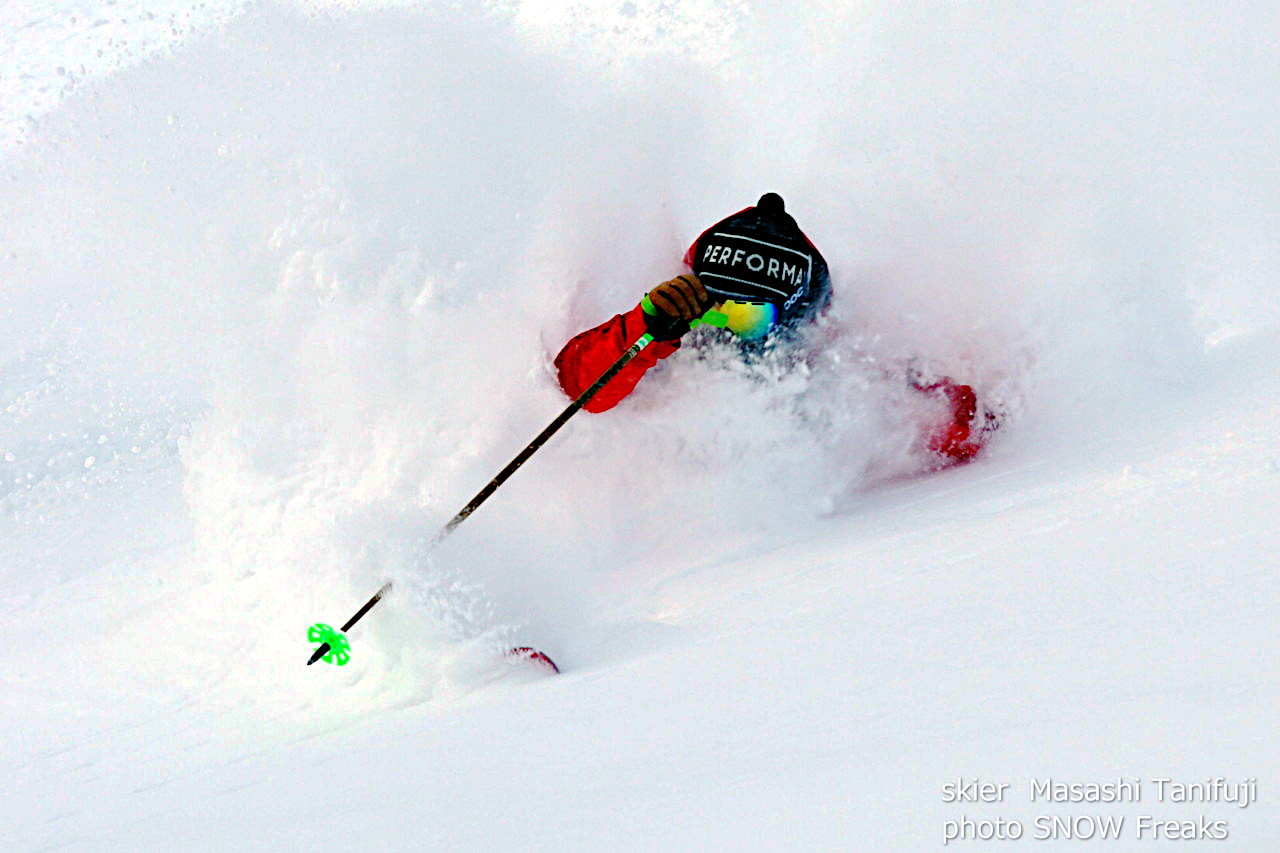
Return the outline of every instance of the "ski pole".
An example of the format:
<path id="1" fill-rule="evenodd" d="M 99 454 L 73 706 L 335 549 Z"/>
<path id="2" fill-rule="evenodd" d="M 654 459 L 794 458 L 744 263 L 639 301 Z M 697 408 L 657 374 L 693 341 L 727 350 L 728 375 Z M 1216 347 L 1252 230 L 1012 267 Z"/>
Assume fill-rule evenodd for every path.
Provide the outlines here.
<path id="1" fill-rule="evenodd" d="M 575 414 L 581 409 L 641 351 L 655 340 L 653 334 L 647 332 L 639 338 L 590 386 L 584 391 L 485 486 L 437 533 L 430 545 L 435 546 L 441 542 L 482 504 L 552 436 Z M 346 632 L 383 598 L 393 587 L 392 581 L 387 581 L 342 627 L 341 631 Z M 331 642 L 325 641 L 317 648 L 306 663 L 309 667 L 332 650 Z"/>

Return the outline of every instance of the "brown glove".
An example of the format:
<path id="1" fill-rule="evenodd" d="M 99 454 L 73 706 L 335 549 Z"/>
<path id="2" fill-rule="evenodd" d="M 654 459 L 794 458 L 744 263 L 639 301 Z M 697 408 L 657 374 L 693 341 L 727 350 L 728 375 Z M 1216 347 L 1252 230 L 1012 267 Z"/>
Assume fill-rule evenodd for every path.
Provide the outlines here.
<path id="1" fill-rule="evenodd" d="M 657 311 L 676 319 L 688 321 L 701 317 L 712 304 L 712 299 L 696 276 L 690 273 L 674 278 L 655 287 L 648 294 L 649 300 Z"/>
<path id="2" fill-rule="evenodd" d="M 646 330 L 658 341 L 676 341 L 690 330 L 690 321 L 702 316 L 713 303 L 704 288 L 695 275 L 686 274 L 661 284 L 650 291 L 642 302 Z"/>

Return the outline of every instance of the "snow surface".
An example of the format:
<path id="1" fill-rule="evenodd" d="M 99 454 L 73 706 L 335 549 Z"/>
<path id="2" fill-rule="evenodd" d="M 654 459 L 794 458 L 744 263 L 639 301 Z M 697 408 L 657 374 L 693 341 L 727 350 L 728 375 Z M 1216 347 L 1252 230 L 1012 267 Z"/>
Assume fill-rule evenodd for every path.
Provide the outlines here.
<path id="1" fill-rule="evenodd" d="M 1280 59 L 1276 5 L 746 2 L 262 3 L 94 2 L 5 6 L 0 210 L 0 765 L 7 783 L 0 850 L 940 850 L 945 820 L 1082 813 L 1230 819 L 1227 842 L 1121 841 L 1113 849 L 1273 851 L 1280 845 L 1277 608 L 1280 559 L 1280 170 Z M 712 340 L 680 352 L 611 414 L 577 417 L 443 546 L 428 554 L 428 537 L 564 405 L 549 363 L 567 336 L 635 303 L 704 226 L 775 189 L 831 261 L 837 296 L 803 363 L 745 367 Z M 964 378 L 1003 409 L 1006 425 L 978 464 L 928 475 L 913 436 L 937 413 L 903 386 L 907 365 Z M 1029 803 L 1028 779 L 1144 777 L 1258 779 L 1257 804 L 1060 806 Z M 387 577 L 398 590 L 354 631 L 352 665 L 304 667 L 309 623 L 340 623 Z M 940 787 L 960 776 L 1016 783 L 1003 805 L 943 803 Z M 510 643 L 539 645 L 565 670 L 553 679 L 500 661 Z M 1029 839 L 948 849 L 1073 848 Z"/>

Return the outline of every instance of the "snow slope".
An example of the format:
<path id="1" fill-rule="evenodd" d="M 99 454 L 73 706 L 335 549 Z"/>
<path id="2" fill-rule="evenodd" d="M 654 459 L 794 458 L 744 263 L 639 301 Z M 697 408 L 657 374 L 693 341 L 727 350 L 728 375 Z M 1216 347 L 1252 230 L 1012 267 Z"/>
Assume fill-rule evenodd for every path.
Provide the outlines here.
<path id="1" fill-rule="evenodd" d="M 1090 813 L 1230 819 L 1227 842 L 1128 841 L 1122 847 L 1272 851 L 1280 839 L 1275 592 L 1280 484 L 1280 336 L 1275 11 L 1271 6 L 936 4 L 587 3 L 278 5 L 6 8 L 4 92 L 5 148 L 0 196 L 0 764 L 10 785 L 0 836 L 3 850 L 656 849 L 938 850 L 946 820 L 1082 812 L 1027 801 L 1027 779 L 1257 778 L 1257 804 L 1092 806 Z M 679 353 L 612 414 L 577 418 L 444 546 L 428 554 L 428 537 L 564 405 L 548 363 L 567 336 L 624 308 L 668 274 L 701 227 L 775 189 L 831 261 L 838 296 L 803 365 L 747 369 L 711 341 Z M 1009 423 L 979 464 L 925 475 L 910 436 L 934 414 L 902 386 L 908 362 L 968 379 L 1007 410 Z M 304 667 L 307 624 L 342 620 L 387 577 L 398 589 L 355 633 L 350 667 Z M 944 804 L 942 784 L 973 775 L 1018 786 L 1004 804 Z M 553 680 L 500 662 L 512 641 L 543 646 L 566 670 Z"/>

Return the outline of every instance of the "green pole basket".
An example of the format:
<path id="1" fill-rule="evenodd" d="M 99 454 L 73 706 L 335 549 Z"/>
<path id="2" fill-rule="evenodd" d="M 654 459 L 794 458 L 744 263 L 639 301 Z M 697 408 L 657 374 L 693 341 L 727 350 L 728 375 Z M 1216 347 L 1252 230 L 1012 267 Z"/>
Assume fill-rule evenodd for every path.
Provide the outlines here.
<path id="1" fill-rule="evenodd" d="M 315 643 L 327 643 L 330 647 L 328 652 L 321 659 L 326 663 L 342 666 L 346 665 L 350 659 L 350 645 L 343 633 L 324 623 L 314 623 L 308 630 L 307 636 L 309 641 Z"/>

